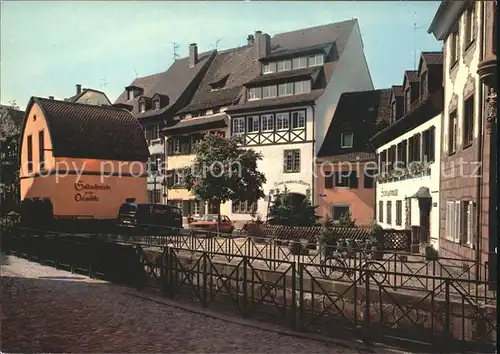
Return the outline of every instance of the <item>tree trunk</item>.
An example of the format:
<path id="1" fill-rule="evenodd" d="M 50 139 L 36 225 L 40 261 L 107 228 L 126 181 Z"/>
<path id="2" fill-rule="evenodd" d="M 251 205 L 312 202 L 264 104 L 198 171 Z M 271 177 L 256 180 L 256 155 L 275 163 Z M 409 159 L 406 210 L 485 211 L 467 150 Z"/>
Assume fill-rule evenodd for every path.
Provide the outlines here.
<path id="1" fill-rule="evenodd" d="M 220 228 L 221 220 L 220 203 L 221 205 L 220 201 L 218 201 L 216 202 L 217 214 L 217 237 L 220 237 Z"/>

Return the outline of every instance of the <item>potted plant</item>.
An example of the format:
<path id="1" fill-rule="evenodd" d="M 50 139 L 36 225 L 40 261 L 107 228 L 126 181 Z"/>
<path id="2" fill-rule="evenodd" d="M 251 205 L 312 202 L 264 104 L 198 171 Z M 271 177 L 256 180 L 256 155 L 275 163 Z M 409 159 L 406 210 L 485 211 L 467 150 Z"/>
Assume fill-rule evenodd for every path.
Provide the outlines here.
<path id="1" fill-rule="evenodd" d="M 383 253 L 384 241 L 384 232 L 383 228 L 374 221 L 371 226 L 370 230 L 371 248 L 371 258 L 375 260 L 382 260 L 384 255 Z"/>
<path id="2" fill-rule="evenodd" d="M 430 244 L 426 243 L 423 245 L 424 251 L 424 255 L 425 253 L 426 260 L 436 260 L 439 258 L 438 251 Z"/>
<path id="3" fill-rule="evenodd" d="M 323 219 L 321 223 L 321 230 L 316 239 L 317 250 L 322 252 L 322 256 L 325 257 L 331 256 L 334 250 L 334 248 L 337 244 L 337 234 L 335 231 L 333 221 L 329 215 L 326 215 Z"/>

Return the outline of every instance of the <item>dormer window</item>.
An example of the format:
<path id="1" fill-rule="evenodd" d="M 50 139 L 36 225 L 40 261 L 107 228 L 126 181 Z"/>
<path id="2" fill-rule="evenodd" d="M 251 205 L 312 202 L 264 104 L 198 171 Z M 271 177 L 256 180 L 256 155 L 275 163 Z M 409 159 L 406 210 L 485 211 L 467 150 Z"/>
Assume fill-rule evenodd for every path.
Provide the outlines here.
<path id="1" fill-rule="evenodd" d="M 160 108 L 160 101 L 159 99 L 155 99 L 154 102 L 154 106 L 155 110 L 159 110 Z"/>
<path id="2" fill-rule="evenodd" d="M 248 100 L 259 99 L 262 97 L 261 94 L 261 88 L 259 87 L 255 88 L 250 88 L 248 92 Z"/>
<path id="3" fill-rule="evenodd" d="M 420 81 L 420 91 L 423 98 L 427 93 L 428 91 L 428 87 L 427 78 L 428 74 L 427 71 L 425 71 L 421 74 Z"/>
<path id="4" fill-rule="evenodd" d="M 346 133 L 341 133 L 341 148 L 352 148 L 353 146 L 353 134 L 352 132 L 348 132 Z"/>
<path id="5" fill-rule="evenodd" d="M 281 60 L 283 61 L 279 61 L 277 65 L 277 70 L 278 72 L 290 70 L 292 69 L 292 61 L 290 60 Z"/>
<path id="6" fill-rule="evenodd" d="M 293 65 L 293 69 L 296 69 L 303 68 L 307 67 L 307 57 L 300 57 L 298 58 L 294 58 L 292 63 Z"/>
<path id="7" fill-rule="evenodd" d="M 395 99 L 392 103 L 391 114 L 391 121 L 394 122 L 396 121 L 396 101 Z"/>
<path id="8" fill-rule="evenodd" d="M 144 113 L 146 110 L 146 106 L 145 102 L 140 102 L 139 105 L 139 112 Z"/>
<path id="9" fill-rule="evenodd" d="M 411 91 L 409 87 L 405 92 L 405 113 L 408 113 L 410 108 L 411 100 Z"/>
<path id="10" fill-rule="evenodd" d="M 128 92 L 128 100 L 131 100 L 135 98 L 135 94 L 134 96 L 135 93 L 133 89 L 129 89 Z"/>
<path id="11" fill-rule="evenodd" d="M 229 74 L 216 81 L 210 83 L 209 85 L 211 86 L 211 90 L 217 90 L 222 89 L 225 87 Z"/>
<path id="12" fill-rule="evenodd" d="M 263 64 L 263 74 L 272 73 L 276 72 L 276 64 L 275 62 L 271 62 L 269 63 Z"/>
<path id="13" fill-rule="evenodd" d="M 324 55 L 322 54 L 318 54 L 314 55 L 308 56 L 308 66 L 314 66 L 323 65 L 324 63 Z"/>

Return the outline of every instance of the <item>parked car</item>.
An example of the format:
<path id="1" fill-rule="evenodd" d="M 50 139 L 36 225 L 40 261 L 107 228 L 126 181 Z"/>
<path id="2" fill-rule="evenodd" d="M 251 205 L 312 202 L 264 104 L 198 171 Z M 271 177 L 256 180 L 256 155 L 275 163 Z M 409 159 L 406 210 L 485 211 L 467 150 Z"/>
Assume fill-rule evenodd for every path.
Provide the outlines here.
<path id="1" fill-rule="evenodd" d="M 145 234 L 169 234 L 183 228 L 182 221 L 182 213 L 181 209 L 175 206 L 163 204 L 152 204 L 148 203 L 142 204 L 138 204 L 130 201 L 121 205 L 119 210 L 118 221 L 117 223 L 119 227 L 127 229 L 136 233 Z"/>
<path id="2" fill-rule="evenodd" d="M 203 233 L 217 233 L 217 222 L 218 216 L 215 214 L 207 214 L 202 216 L 199 220 L 189 224 L 191 230 L 194 234 Z M 226 215 L 221 215 L 221 221 L 219 229 L 219 233 L 230 234 L 233 232 L 235 228 L 233 223 Z"/>

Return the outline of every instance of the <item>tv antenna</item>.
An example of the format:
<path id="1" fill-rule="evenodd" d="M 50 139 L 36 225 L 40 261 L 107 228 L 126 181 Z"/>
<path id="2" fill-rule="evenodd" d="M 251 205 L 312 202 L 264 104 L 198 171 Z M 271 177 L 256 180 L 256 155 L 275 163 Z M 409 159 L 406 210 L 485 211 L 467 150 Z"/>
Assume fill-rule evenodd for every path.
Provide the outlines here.
<path id="1" fill-rule="evenodd" d="M 221 38 L 216 39 L 215 46 L 215 50 L 219 49 L 218 48 L 218 45 L 219 43 L 223 38 L 224 37 L 219 37 Z"/>
<path id="2" fill-rule="evenodd" d="M 107 86 L 110 82 L 107 81 L 106 78 L 102 78 L 101 80 L 102 82 L 101 86 L 104 92 L 106 93 L 106 88 Z"/>
<path id="3" fill-rule="evenodd" d="M 178 50 L 180 46 L 179 43 L 175 42 L 170 42 L 173 46 L 173 59 L 174 61 L 180 58 L 180 56 L 177 52 L 177 50 Z"/>
<path id="4" fill-rule="evenodd" d="M 138 72 L 134 69 L 133 70 L 136 76 L 137 79 L 139 76 Z"/>
<path id="5" fill-rule="evenodd" d="M 418 26 L 416 22 L 416 12 L 413 12 L 414 17 L 413 30 L 413 64 L 414 70 L 417 70 L 417 59 L 416 40 L 416 36 L 417 30 L 419 30 L 425 27 L 426 26 Z"/>

